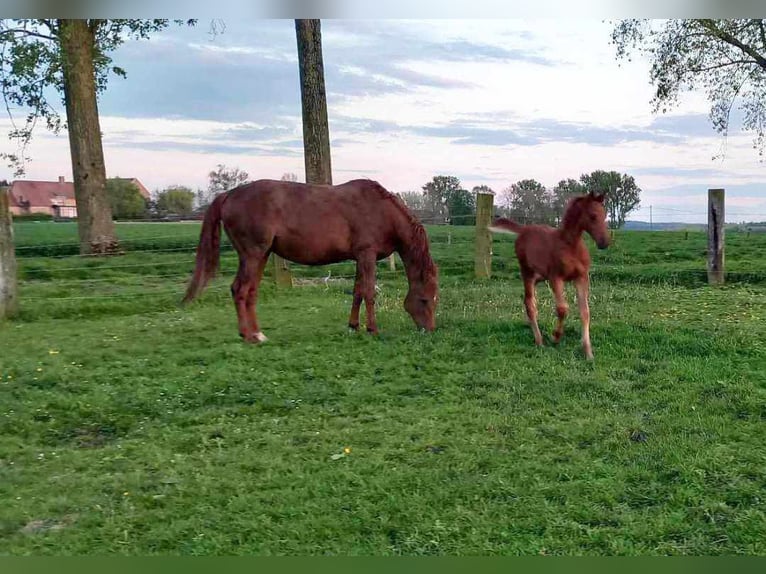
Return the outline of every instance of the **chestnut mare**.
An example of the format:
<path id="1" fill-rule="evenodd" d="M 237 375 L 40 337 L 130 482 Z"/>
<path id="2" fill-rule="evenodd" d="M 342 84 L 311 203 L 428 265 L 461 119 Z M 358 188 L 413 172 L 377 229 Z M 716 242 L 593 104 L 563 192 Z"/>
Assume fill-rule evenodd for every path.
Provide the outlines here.
<path id="1" fill-rule="evenodd" d="M 548 279 L 555 298 L 558 322 L 552 338 L 556 344 L 563 335 L 563 326 L 568 310 L 563 283 L 572 281 L 576 284 L 577 299 L 582 322 L 582 344 L 587 359 L 592 360 L 593 356 L 589 334 L 590 316 L 588 300 L 590 255 L 581 235 L 586 231 L 595 241 L 600 250 L 609 246 L 609 239 L 604 206 L 604 195 L 589 194 L 571 199 L 564 214 L 560 228 L 556 229 L 545 225 L 521 225 L 505 218 L 497 218 L 489 228 L 493 232 L 516 233 L 515 251 L 518 259 L 525 290 L 525 303 L 526 311 L 534 336 L 536 345 L 540 346 L 544 343 L 537 321 L 537 312 L 535 287 L 538 282 Z"/>
<path id="2" fill-rule="evenodd" d="M 430 331 L 434 331 L 438 289 L 437 269 L 430 255 L 428 238 L 423 227 L 412 215 L 400 199 L 373 180 L 359 179 L 335 186 L 317 185 L 271 180 L 260 180 L 240 186 L 217 196 L 205 213 L 196 258 L 196 266 L 184 299 L 185 303 L 197 297 L 216 273 L 219 265 L 220 228 L 221 222 L 239 256 L 239 269 L 231 289 L 237 313 L 239 333 L 244 340 L 258 343 L 266 340 L 258 325 L 256 310 L 258 290 L 270 252 L 299 264 L 322 265 L 348 260 L 356 260 L 356 275 L 349 325 L 354 330 L 358 329 L 361 302 L 365 301 L 367 331 L 377 333 L 374 305 L 376 277 L 376 261 L 398 252 L 404 264 L 409 285 L 404 306 L 418 327 Z"/>

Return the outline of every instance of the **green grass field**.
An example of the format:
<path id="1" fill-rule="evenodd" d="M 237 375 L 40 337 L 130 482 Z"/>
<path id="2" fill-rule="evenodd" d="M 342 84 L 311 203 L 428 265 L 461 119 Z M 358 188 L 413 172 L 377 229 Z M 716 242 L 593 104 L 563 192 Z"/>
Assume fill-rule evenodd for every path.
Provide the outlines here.
<path id="1" fill-rule="evenodd" d="M 346 332 L 353 265 L 294 269 L 298 287 L 280 291 L 265 279 L 258 314 L 269 341 L 258 348 L 240 342 L 228 289 L 236 263 L 232 251 L 223 252 L 223 272 L 199 302 L 183 310 L 178 303 L 192 266 L 198 224 L 119 224 L 126 255 L 104 259 L 76 257 L 76 228 L 71 224 L 25 223 L 16 226 L 21 285 L 22 316 L 0 329 L 0 554 L 460 554 L 766 554 L 766 235 L 727 234 L 726 260 L 731 282 L 721 289 L 705 286 L 705 238 L 703 234 L 618 232 L 609 251 L 594 251 L 591 333 L 596 361 L 588 364 L 582 357 L 575 304 L 561 345 L 536 349 L 524 316 L 512 236 L 495 236 L 492 280 L 473 280 L 473 228 L 431 228 L 432 252 L 442 271 L 437 333 L 420 335 L 401 306 L 406 287 L 401 267 L 393 273 L 380 263 L 379 337 Z M 543 285 L 538 289 L 542 328 L 549 334 L 554 324 L 552 297 Z"/>

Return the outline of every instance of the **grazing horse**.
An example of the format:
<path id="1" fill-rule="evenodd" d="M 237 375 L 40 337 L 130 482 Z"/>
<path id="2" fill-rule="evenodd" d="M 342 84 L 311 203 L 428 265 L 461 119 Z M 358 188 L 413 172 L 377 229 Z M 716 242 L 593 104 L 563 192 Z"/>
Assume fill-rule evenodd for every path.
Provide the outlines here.
<path id="1" fill-rule="evenodd" d="M 258 324 L 256 309 L 259 285 L 270 253 L 300 264 L 323 265 L 348 260 L 356 260 L 356 272 L 349 326 L 353 331 L 358 329 L 361 302 L 365 301 L 367 332 L 378 333 L 375 314 L 376 261 L 398 252 L 404 264 L 410 286 L 403 305 L 419 328 L 429 331 L 435 330 L 435 312 L 438 295 L 437 268 L 430 255 L 428 238 L 422 225 L 415 219 L 401 200 L 375 181 L 364 179 L 353 180 L 340 185 L 316 185 L 264 179 L 240 186 L 217 196 L 205 213 L 196 258 L 196 266 L 184 299 L 184 303 L 196 298 L 215 275 L 219 265 L 220 227 L 221 222 L 239 257 L 239 269 L 231 288 L 237 314 L 239 334 L 245 341 L 259 343 L 267 340 Z"/>
<path id="2" fill-rule="evenodd" d="M 514 245 L 524 283 L 526 312 L 534 335 L 536 345 L 540 346 L 544 343 L 537 321 L 537 312 L 535 287 L 538 282 L 548 279 L 555 298 L 558 322 L 552 339 L 557 343 L 563 335 L 563 326 L 568 310 L 563 283 L 572 281 L 576 284 L 577 299 L 582 322 L 582 346 L 587 359 L 592 360 L 593 356 L 589 334 L 590 316 L 588 300 L 590 255 L 581 235 L 586 231 L 595 241 L 600 250 L 609 246 L 609 237 L 604 206 L 604 194 L 590 194 L 570 199 L 559 229 L 543 225 L 522 225 L 504 218 L 497 218 L 489 228 L 492 231 L 519 234 Z"/>

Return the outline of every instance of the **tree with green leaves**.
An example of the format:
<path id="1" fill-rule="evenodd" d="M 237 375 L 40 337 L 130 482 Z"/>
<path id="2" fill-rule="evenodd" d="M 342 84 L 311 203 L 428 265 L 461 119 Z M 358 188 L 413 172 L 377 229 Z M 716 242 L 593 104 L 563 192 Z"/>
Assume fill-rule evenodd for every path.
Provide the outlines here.
<path id="1" fill-rule="evenodd" d="M 185 216 L 189 215 L 193 212 L 195 195 L 193 191 L 189 188 L 184 186 L 172 186 L 163 190 L 157 195 L 156 204 L 157 212 L 162 215 L 178 215 Z"/>
<path id="2" fill-rule="evenodd" d="M 56 91 L 63 96 L 72 161 L 81 252 L 98 254 L 115 251 L 118 246 L 106 191 L 106 177 L 97 102 L 98 94 L 105 90 L 110 72 L 125 77 L 125 70 L 113 64 L 110 54 L 128 38 L 141 39 L 166 28 L 170 21 L 162 19 L 1 19 L 0 24 L 0 87 L 14 127 L 8 136 L 19 145 L 16 153 L 3 155 L 19 176 L 23 172 L 26 159 L 25 152 L 38 121 L 43 120 L 49 130 L 57 132 L 65 125 L 52 101 L 47 97 Z M 12 105 L 25 110 L 24 125 L 17 126 L 12 113 Z M 176 23 L 194 24 L 193 20 L 176 20 Z"/>
<path id="3" fill-rule="evenodd" d="M 628 214 L 639 206 L 641 189 L 637 186 L 635 179 L 631 176 L 614 171 L 597 170 L 589 174 L 581 175 L 580 182 L 586 192 L 602 193 L 606 195 L 604 204 L 607 212 L 609 227 L 613 229 L 622 227 Z"/>
<path id="4" fill-rule="evenodd" d="M 585 194 L 587 191 L 584 185 L 575 179 L 569 178 L 564 180 L 560 180 L 552 190 L 552 207 L 557 223 L 559 223 L 569 201 L 572 197 Z"/>
<path id="5" fill-rule="evenodd" d="M 459 178 L 452 176 L 437 175 L 422 187 L 425 198 L 426 208 L 430 222 L 444 221 L 448 220 L 453 225 L 473 225 L 475 221 L 475 196 L 463 188 Z"/>
<path id="6" fill-rule="evenodd" d="M 425 213 L 426 209 L 426 200 L 425 196 L 422 192 L 414 191 L 405 191 L 397 194 L 406 206 L 414 213 L 421 215 Z"/>
<path id="7" fill-rule="evenodd" d="M 508 217 L 522 223 L 555 224 L 555 216 L 551 195 L 543 184 L 533 179 L 524 179 L 513 184 L 501 193 L 500 203 Z"/>
<path id="8" fill-rule="evenodd" d="M 128 179 L 115 177 L 107 179 L 105 187 L 111 214 L 114 219 L 134 219 L 146 216 L 148 206 L 147 201 L 140 192 L 138 187 Z"/>
<path id="9" fill-rule="evenodd" d="M 216 195 L 239 186 L 249 181 L 249 174 L 237 167 L 230 168 L 222 164 L 218 164 L 215 169 L 209 172 L 208 177 L 208 186 L 207 190 L 198 190 L 197 195 L 198 207 L 204 207 L 210 204 Z"/>
<path id="10" fill-rule="evenodd" d="M 618 59 L 629 59 L 634 51 L 647 56 L 651 62 L 650 81 L 656 90 L 652 102 L 655 112 L 665 112 L 677 104 L 680 92 L 703 88 L 711 105 L 710 118 L 715 130 L 725 136 L 729 131 L 732 108 L 737 104 L 742 113 L 742 126 L 744 130 L 754 132 L 754 146 L 762 156 L 766 147 L 766 25 L 763 19 L 690 19 L 650 20 L 627 19 L 618 21 L 613 28 L 612 37 Z"/>

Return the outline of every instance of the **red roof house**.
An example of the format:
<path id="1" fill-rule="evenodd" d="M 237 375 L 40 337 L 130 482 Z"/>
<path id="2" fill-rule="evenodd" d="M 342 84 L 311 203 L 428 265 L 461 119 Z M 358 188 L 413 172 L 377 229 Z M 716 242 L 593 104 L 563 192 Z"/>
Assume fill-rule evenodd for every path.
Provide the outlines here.
<path id="1" fill-rule="evenodd" d="M 40 213 L 48 214 L 58 218 L 77 218 L 77 209 L 75 199 L 74 186 L 73 182 L 66 182 L 64 176 L 59 176 L 58 181 L 39 181 L 15 180 L 11 185 L 9 194 L 11 214 L 19 216 Z M 135 178 L 118 178 L 129 181 L 138 187 L 140 194 L 148 199 L 150 194 L 140 181 Z"/>

